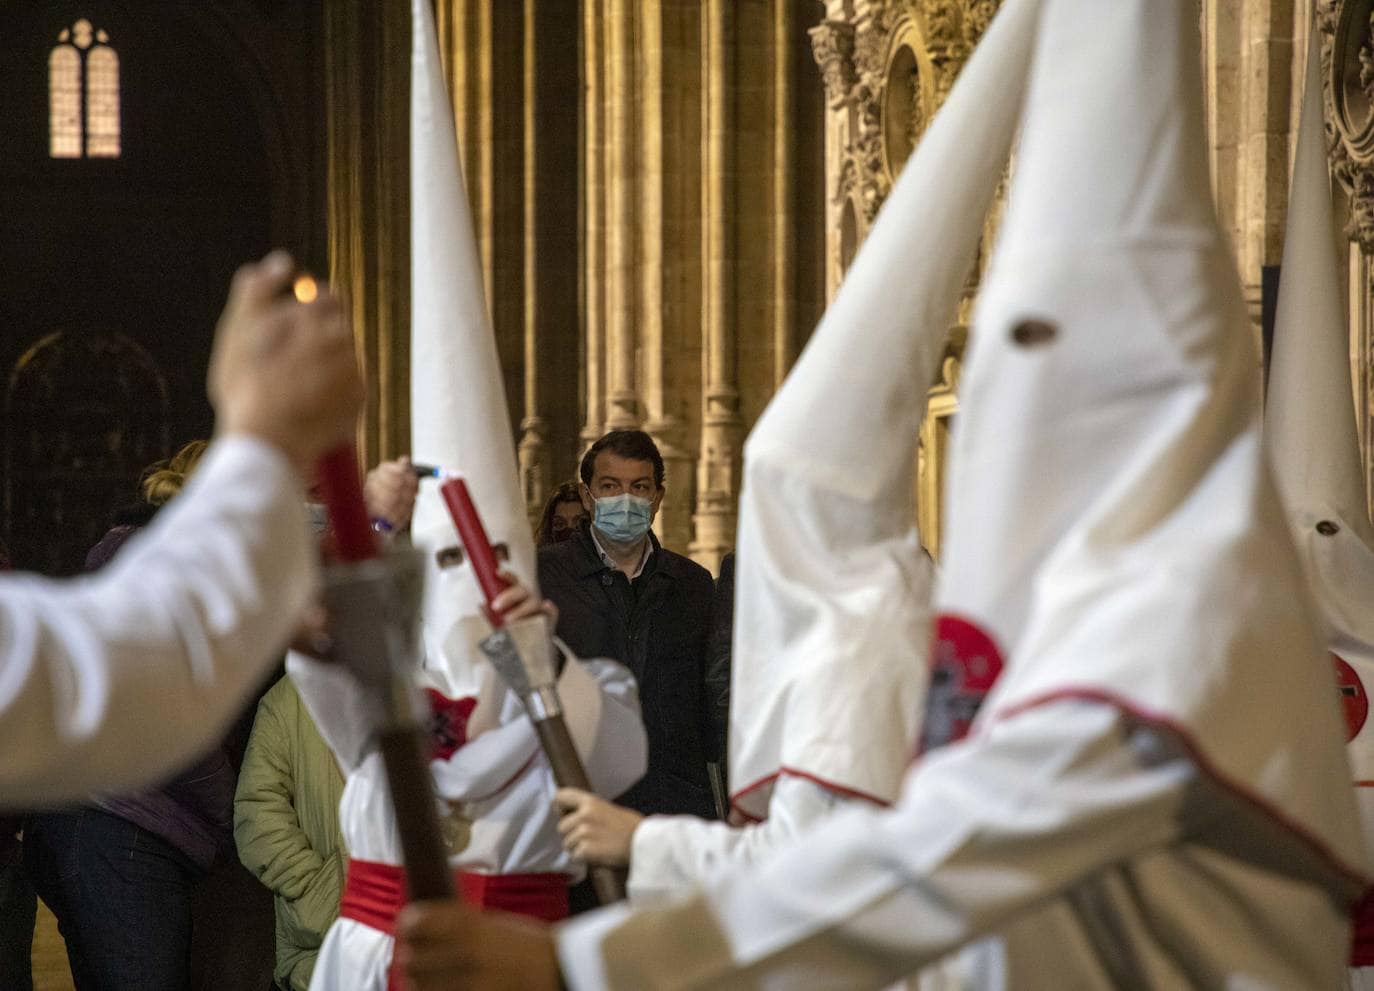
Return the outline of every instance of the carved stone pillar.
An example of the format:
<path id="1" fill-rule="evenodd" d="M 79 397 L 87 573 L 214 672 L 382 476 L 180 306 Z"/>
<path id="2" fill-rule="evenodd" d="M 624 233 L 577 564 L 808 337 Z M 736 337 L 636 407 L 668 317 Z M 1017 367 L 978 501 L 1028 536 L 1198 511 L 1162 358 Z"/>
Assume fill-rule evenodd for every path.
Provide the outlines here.
<path id="1" fill-rule="evenodd" d="M 607 31 L 606 81 L 607 85 L 606 182 L 607 215 L 605 276 L 607 281 L 605 319 L 606 394 L 604 424 L 607 429 L 639 427 L 640 407 L 636 390 L 635 345 L 637 238 L 636 195 L 636 99 L 635 0 L 605 0 Z"/>
<path id="2" fill-rule="evenodd" d="M 820 312 L 822 247 L 819 83 L 806 65 L 802 0 L 583 0 L 581 198 L 582 444 L 610 428 L 642 426 L 659 445 L 667 471 L 667 493 L 656 528 L 666 544 L 713 568 L 734 542 L 740 439 L 776 387 Z"/>
<path id="3" fill-rule="evenodd" d="M 858 235 L 855 211 L 846 194 L 855 181 L 849 173 L 854 167 L 847 156 L 847 106 L 856 81 L 853 58 L 854 26 L 839 17 L 828 18 L 810 31 L 814 56 L 821 70 L 828 107 L 825 139 L 827 212 L 825 264 L 826 298 L 832 299 L 857 247 Z"/>
<path id="4" fill-rule="evenodd" d="M 1241 146 L 1240 170 L 1244 178 L 1244 217 L 1241 242 L 1234 244 L 1253 327 L 1259 334 L 1262 314 L 1262 274 L 1265 267 L 1279 265 L 1282 256 L 1289 185 L 1289 136 L 1292 129 L 1290 117 L 1294 88 L 1293 0 L 1271 0 L 1265 3 L 1248 3 L 1244 12 L 1244 49 L 1243 98 L 1247 126 Z M 1297 89 L 1301 89 L 1302 72 L 1298 72 Z"/>
<path id="5" fill-rule="evenodd" d="M 709 7 L 698 0 L 639 0 L 636 46 L 641 55 L 638 135 L 638 321 L 644 429 L 652 435 L 664 459 L 669 486 L 655 526 L 661 538 L 680 550 L 692 546 L 695 446 L 698 439 L 703 342 L 700 285 L 702 266 L 703 212 L 702 183 L 703 69 L 715 56 L 703 43 L 704 18 Z"/>
<path id="6" fill-rule="evenodd" d="M 543 33 L 546 26 L 539 23 L 537 0 L 525 0 L 523 15 L 523 86 L 524 212 L 524 278 L 526 294 L 524 314 L 524 416 L 520 423 L 521 433 L 517 451 L 521 487 L 527 514 L 532 522 L 537 522 L 550 483 L 546 460 L 548 423 L 541 414 L 539 404 L 540 340 L 543 320 L 557 304 L 545 298 L 536 286 L 541 255 L 537 250 L 542 231 L 537 206 L 542 181 L 550 177 L 540 167 L 548 136 L 540 130 L 539 89 L 542 68 L 539 64 L 540 44 L 549 45 Z"/>
<path id="7" fill-rule="evenodd" d="M 572 302 L 577 296 L 578 271 L 570 262 L 578 253 L 577 217 L 578 97 L 579 64 L 577 47 L 567 43 L 566 25 L 577 13 L 577 0 L 525 0 L 523 66 L 523 287 L 523 414 L 518 451 L 522 488 L 531 521 L 536 521 L 553 483 L 570 479 L 580 423 L 577 396 L 578 318 Z"/>
<path id="8" fill-rule="evenodd" d="M 582 44 L 583 136 L 580 153 L 582 221 L 579 281 L 583 346 L 580 379 L 583 409 L 580 445 L 584 450 L 603 433 L 606 372 L 605 346 L 607 269 L 606 264 L 607 212 L 605 191 L 607 112 L 607 0 L 583 0 Z"/>
<path id="9" fill-rule="evenodd" d="M 775 128 L 772 147 L 772 171 L 775 178 L 772 193 L 772 239 L 774 245 L 772 279 L 773 307 L 773 382 L 775 388 L 780 385 L 799 353 L 800 343 L 795 324 L 796 301 L 794 283 L 798 268 L 794 251 L 788 249 L 798 236 L 795 196 L 797 171 L 805 165 L 797 161 L 793 131 L 787 124 L 793 117 L 798 100 L 794 92 L 796 35 L 799 19 L 795 4 L 782 2 L 774 4 L 772 47 Z M 736 492 L 738 486 L 732 485 L 729 491 Z"/>
<path id="10" fill-rule="evenodd" d="M 736 44 L 733 0 L 707 0 L 703 17 L 704 80 L 703 119 L 703 288 L 704 341 L 706 353 L 700 453 L 697 469 L 696 533 L 691 552 L 699 560 L 715 560 L 734 547 L 735 499 L 739 490 L 739 470 L 742 429 L 737 373 L 735 290 L 737 222 L 734 199 L 735 63 Z"/>
<path id="11" fill-rule="evenodd" d="M 360 457 L 365 465 L 409 451 L 409 149 L 410 13 L 408 4 L 325 4 L 323 9 L 324 29 L 327 166 L 327 203 L 329 238 L 328 272 L 331 283 L 342 292 L 357 342 L 369 391 L 359 439 Z"/>

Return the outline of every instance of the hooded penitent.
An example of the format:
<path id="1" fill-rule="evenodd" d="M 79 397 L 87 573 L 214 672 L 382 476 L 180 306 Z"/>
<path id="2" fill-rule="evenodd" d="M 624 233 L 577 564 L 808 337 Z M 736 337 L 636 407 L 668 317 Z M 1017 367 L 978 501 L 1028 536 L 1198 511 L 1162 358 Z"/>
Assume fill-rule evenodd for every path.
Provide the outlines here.
<path id="1" fill-rule="evenodd" d="M 1374 531 L 1369 525 L 1353 407 L 1348 342 L 1323 126 L 1318 35 L 1313 29 L 1292 181 L 1265 424 L 1266 438 L 1295 541 L 1313 587 L 1334 664 L 1345 717 L 1349 756 L 1367 849 L 1374 850 L 1374 725 L 1370 725 L 1368 687 L 1374 684 Z M 1374 963 L 1374 921 L 1366 911 L 1356 943 L 1357 963 Z"/>
<path id="2" fill-rule="evenodd" d="M 1259 441 L 1258 363 L 1236 273 L 1212 208 L 1203 134 L 1196 6 L 1191 0 L 1058 0 L 1045 4 L 1004 227 L 976 312 L 946 495 L 948 517 L 926 746 L 944 743 L 986 692 L 972 734 L 988 732 L 999 718 L 1059 698 L 1104 701 L 1178 737 L 1206 773 L 1303 840 L 1309 855 L 1287 866 L 1353 895 L 1364 859 L 1352 809 L 1337 702 L 1301 573 Z"/>
<path id="3" fill-rule="evenodd" d="M 731 722 L 731 778 L 741 786 L 732 798 L 735 810 L 751 818 L 765 817 L 773 784 L 780 774 L 800 775 L 837 791 L 886 803 L 895 799 L 914 739 L 926 674 L 931 571 L 913 524 L 914 445 L 935 371 L 1010 147 L 1027 70 L 1036 0 L 1011 5 L 994 22 L 898 181 L 813 339 L 748 439 L 739 528 Z"/>
<path id="4" fill-rule="evenodd" d="M 411 370 L 412 448 L 414 459 L 462 472 L 493 546 L 506 549 L 506 566 L 537 595 L 534 547 L 520 492 L 501 370 L 484 296 L 481 272 L 458 158 L 454 124 L 428 2 L 416 1 L 414 15 L 411 168 L 412 227 Z M 481 613 L 482 595 L 436 485 L 422 484 L 412 523 L 413 541 L 426 553 L 427 567 L 423 625 L 426 673 L 439 692 L 451 698 L 476 697 L 479 705 L 467 729 L 470 738 L 491 725 L 503 690 L 476 644 L 489 628 Z"/>

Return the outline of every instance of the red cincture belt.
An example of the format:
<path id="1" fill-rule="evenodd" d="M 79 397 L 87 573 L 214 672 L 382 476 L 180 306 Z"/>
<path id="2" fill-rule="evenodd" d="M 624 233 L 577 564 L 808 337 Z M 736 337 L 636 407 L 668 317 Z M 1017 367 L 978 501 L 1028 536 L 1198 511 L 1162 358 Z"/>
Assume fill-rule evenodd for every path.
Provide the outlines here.
<path id="1" fill-rule="evenodd" d="M 466 904 L 510 912 L 549 922 L 561 921 L 569 915 L 567 875 L 559 873 L 533 873 L 492 875 L 455 871 L 454 877 L 461 898 Z M 399 866 L 355 859 L 350 861 L 340 904 L 340 916 L 393 936 L 396 916 L 405 902 L 405 870 Z M 388 985 L 389 991 L 399 987 L 393 968 Z"/>

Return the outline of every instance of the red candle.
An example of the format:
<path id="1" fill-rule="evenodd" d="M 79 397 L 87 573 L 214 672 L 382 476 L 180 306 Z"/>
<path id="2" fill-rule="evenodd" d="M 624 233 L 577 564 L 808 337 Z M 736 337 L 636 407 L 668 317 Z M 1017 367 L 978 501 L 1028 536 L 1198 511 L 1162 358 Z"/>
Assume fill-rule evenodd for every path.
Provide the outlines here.
<path id="1" fill-rule="evenodd" d="M 510 583 L 499 574 L 498 563 L 479 515 L 464 481 L 461 477 L 447 477 L 440 486 L 441 492 L 488 605 L 488 615 L 495 625 L 500 625 L 500 617 L 491 606 L 492 601 Z"/>
<path id="2" fill-rule="evenodd" d="M 328 509 L 336 544 L 337 556 L 343 562 L 350 563 L 379 557 L 380 549 L 370 523 L 363 496 L 353 444 L 340 445 L 323 456 L 318 463 L 317 470 L 320 490 Z"/>

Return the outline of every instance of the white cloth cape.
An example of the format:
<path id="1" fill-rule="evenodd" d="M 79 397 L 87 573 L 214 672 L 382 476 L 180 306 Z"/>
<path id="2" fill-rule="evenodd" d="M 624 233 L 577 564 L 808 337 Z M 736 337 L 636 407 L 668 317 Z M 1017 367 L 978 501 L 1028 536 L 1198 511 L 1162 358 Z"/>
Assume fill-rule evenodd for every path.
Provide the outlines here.
<path id="1" fill-rule="evenodd" d="M 950 325 L 1009 152 L 1029 58 L 1032 18 L 1018 9 L 989 30 L 897 182 L 816 333 L 747 440 L 739 525 L 730 730 L 732 806 L 748 820 L 766 819 L 773 786 L 780 774 L 805 778 L 841 794 L 885 805 L 894 800 L 911 753 L 924 695 L 932 570 L 913 523 L 914 444 Z"/>

